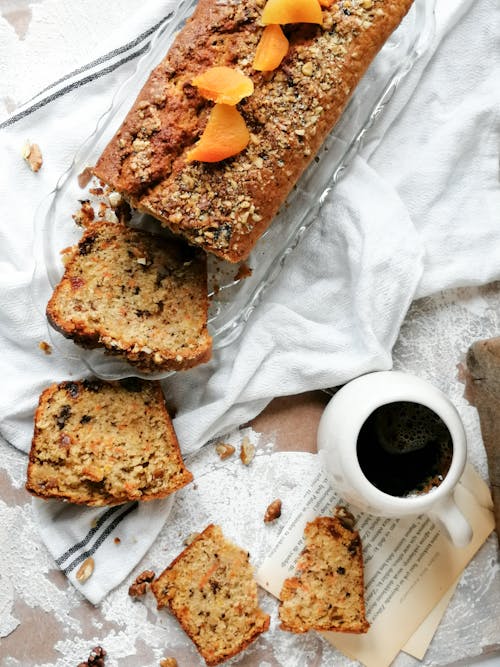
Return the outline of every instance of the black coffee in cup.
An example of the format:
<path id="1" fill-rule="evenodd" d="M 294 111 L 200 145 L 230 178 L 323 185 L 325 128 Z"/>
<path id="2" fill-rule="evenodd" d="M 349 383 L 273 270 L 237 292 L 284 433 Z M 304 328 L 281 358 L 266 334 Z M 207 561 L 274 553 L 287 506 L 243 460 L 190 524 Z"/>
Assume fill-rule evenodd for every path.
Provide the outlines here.
<path id="1" fill-rule="evenodd" d="M 357 439 L 357 454 L 359 463 L 363 473 L 368 480 L 381 491 L 391 495 L 401 497 L 425 493 L 442 482 L 450 467 L 453 451 L 452 439 L 448 429 L 441 418 L 429 408 L 421 404 L 410 402 L 393 402 L 377 408 L 363 424 Z"/>

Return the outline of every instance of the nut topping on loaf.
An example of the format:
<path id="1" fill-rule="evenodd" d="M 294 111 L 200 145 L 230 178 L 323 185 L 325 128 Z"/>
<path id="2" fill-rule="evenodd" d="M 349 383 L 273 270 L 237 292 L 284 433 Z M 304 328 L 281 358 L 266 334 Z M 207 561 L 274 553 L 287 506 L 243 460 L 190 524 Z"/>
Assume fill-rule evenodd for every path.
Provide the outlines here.
<path id="1" fill-rule="evenodd" d="M 48 303 L 47 314 L 50 323 L 65 336 L 86 348 L 104 347 L 108 353 L 121 356 L 143 371 L 178 370 L 188 368 L 208 360 L 211 354 L 211 339 L 207 330 L 207 279 L 205 254 L 176 239 L 167 239 L 118 224 L 101 222 L 91 225 L 86 231 L 67 263 L 64 275 Z"/>
<path id="2" fill-rule="evenodd" d="M 225 539 L 219 526 L 209 524 L 150 586 L 158 602 L 158 608 L 168 606 L 205 660 L 208 665 L 216 665 L 239 653 L 269 627 L 270 618 L 258 607 L 257 587 L 247 552 Z"/>
<path id="3" fill-rule="evenodd" d="M 54 498 L 92 506 L 114 505 L 133 500 L 148 500 L 165 497 L 190 482 L 193 476 L 183 463 L 177 439 L 166 408 L 163 394 L 159 383 L 134 379 L 111 383 L 98 380 L 70 381 L 52 385 L 41 394 L 35 417 L 34 434 L 29 459 L 26 488 L 30 493 L 43 498 Z"/>
<path id="4" fill-rule="evenodd" d="M 285 28 L 289 49 L 279 68 L 270 73 L 254 71 L 252 64 L 263 31 L 260 0 L 242 0 L 237 3 L 220 3 L 215 0 L 200 0 L 194 14 L 176 39 L 165 59 L 154 70 L 124 122 L 99 159 L 94 171 L 97 176 L 127 198 L 134 207 L 150 214 L 175 232 L 184 236 L 191 242 L 234 263 L 246 258 L 339 118 L 357 84 L 378 51 L 409 9 L 412 0 L 351 0 L 348 9 L 338 0 L 322 11 L 323 25 L 295 24 Z M 255 93 L 238 105 L 251 134 L 249 146 L 233 158 L 213 164 L 186 161 L 187 154 L 203 132 L 211 106 L 192 85 L 193 79 L 211 66 L 232 66 L 253 79 Z"/>
<path id="5" fill-rule="evenodd" d="M 282 630 L 301 633 L 311 630 L 359 633 L 367 632 L 369 625 L 365 616 L 363 564 L 360 536 L 352 527 L 352 521 L 347 521 L 344 514 L 333 517 L 319 517 L 307 524 L 305 531 L 306 546 L 298 560 L 296 576 L 285 580 L 280 595 L 281 602 L 279 612 Z"/>

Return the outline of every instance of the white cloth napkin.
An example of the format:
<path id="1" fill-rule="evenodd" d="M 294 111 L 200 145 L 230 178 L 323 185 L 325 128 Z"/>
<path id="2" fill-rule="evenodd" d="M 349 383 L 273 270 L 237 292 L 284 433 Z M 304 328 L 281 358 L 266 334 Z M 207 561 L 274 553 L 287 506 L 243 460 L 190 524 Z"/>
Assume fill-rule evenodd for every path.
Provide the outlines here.
<path id="1" fill-rule="evenodd" d="M 500 278 L 500 245 L 498 167 L 499 8 L 493 0 L 437 1 L 437 30 L 433 44 L 405 80 L 377 125 L 377 130 L 328 199 L 320 215 L 286 263 L 281 274 L 250 319 L 241 337 L 230 347 L 217 351 L 210 363 L 188 372 L 177 374 L 163 382 L 165 392 L 178 409 L 175 426 L 184 454 L 196 450 L 211 438 L 253 418 L 275 396 L 342 384 L 361 373 L 391 367 L 391 350 L 412 299 L 452 286 L 483 283 Z M 177 4 L 172 1 L 149 0 L 137 12 L 134 0 L 105 4 L 92 0 L 69 4 L 63 13 L 55 0 L 32 5 L 32 27 L 20 41 L 7 20 L 0 19 L 0 97 L 6 108 L 0 119 L 0 255 L 1 367 L 0 434 L 17 448 L 29 451 L 34 410 L 40 391 L 54 381 L 82 377 L 87 373 L 81 364 L 43 353 L 37 345 L 48 336 L 41 306 L 31 300 L 33 221 L 35 209 L 68 167 L 77 148 L 93 130 L 97 119 L 108 107 L 115 88 L 129 75 L 139 53 L 170 8 Z M 126 576 L 154 540 L 170 509 L 167 501 L 132 509 L 120 525 L 121 538 L 138 540 L 125 561 L 108 562 L 112 531 L 99 541 L 113 519 L 103 511 L 36 503 L 35 510 L 43 539 L 63 570 L 99 542 L 92 555 L 102 566 L 81 590 L 95 604 Z M 19 154 L 27 137 L 41 145 L 45 162 L 39 174 L 30 173 Z M 29 97 L 34 97 L 9 115 L 7 108 Z M 89 538 L 95 517 L 106 517 Z M 74 584 L 75 566 L 69 575 Z M 60 560 L 70 550 L 71 558 Z"/>

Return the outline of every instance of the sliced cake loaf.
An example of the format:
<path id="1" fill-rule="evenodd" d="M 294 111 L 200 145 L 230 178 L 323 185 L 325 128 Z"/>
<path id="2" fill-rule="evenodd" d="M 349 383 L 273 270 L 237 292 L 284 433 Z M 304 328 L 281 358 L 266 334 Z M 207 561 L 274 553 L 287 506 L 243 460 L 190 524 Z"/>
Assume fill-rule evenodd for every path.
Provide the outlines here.
<path id="1" fill-rule="evenodd" d="M 52 385 L 41 394 L 35 417 L 34 435 L 29 458 L 26 489 L 33 494 L 45 498 L 57 498 L 80 504 L 100 506 L 117 504 L 132 500 L 149 500 L 164 497 L 184 486 L 192 480 L 192 475 L 184 465 L 177 440 L 159 383 L 134 379 L 110 383 L 99 380 L 70 381 Z"/>
<path id="2" fill-rule="evenodd" d="M 103 221 L 91 225 L 86 231 L 67 262 L 64 276 L 55 289 L 47 307 L 47 316 L 53 327 L 76 343 L 86 348 L 103 347 L 110 353 L 124 357 L 127 361 L 146 372 L 186 369 L 208 360 L 211 354 L 211 338 L 207 330 L 207 279 L 205 254 L 176 239 L 168 239 L 122 225 Z"/>
<path id="3" fill-rule="evenodd" d="M 258 607 L 257 587 L 247 552 L 226 540 L 219 526 L 209 525 L 166 569 L 151 585 L 159 607 L 168 606 L 205 660 L 208 665 L 216 665 L 239 653 L 269 627 L 269 616 Z"/>
<path id="4" fill-rule="evenodd" d="M 137 209 L 150 214 L 174 232 L 184 236 L 192 243 L 231 262 L 244 260 L 267 227 L 339 118 L 356 86 L 377 53 L 409 9 L 412 0 L 322 0 L 321 25 L 296 22 L 287 25 L 288 52 L 282 63 L 272 72 L 259 72 L 252 65 L 263 32 L 262 15 L 265 0 L 199 0 L 193 14 L 180 31 L 165 58 L 153 71 L 123 123 L 100 157 L 94 170 L 97 177 L 122 194 Z M 255 91 L 238 106 L 252 137 L 248 146 L 235 156 L 215 163 L 191 161 L 188 154 L 205 129 L 212 103 L 203 98 L 192 82 L 210 66 L 229 65 L 252 78 Z M 297 10 L 301 3 L 294 2 L 291 11 Z"/>
<path id="5" fill-rule="evenodd" d="M 298 560 L 296 576 L 285 580 L 280 595 L 279 615 L 282 629 L 297 633 L 302 633 L 311 630 L 362 633 L 368 631 L 369 625 L 365 616 L 363 563 L 361 542 L 358 532 L 353 529 L 354 522 L 348 513 L 343 513 L 334 517 L 319 517 L 306 525 L 305 532 L 306 545 Z"/>

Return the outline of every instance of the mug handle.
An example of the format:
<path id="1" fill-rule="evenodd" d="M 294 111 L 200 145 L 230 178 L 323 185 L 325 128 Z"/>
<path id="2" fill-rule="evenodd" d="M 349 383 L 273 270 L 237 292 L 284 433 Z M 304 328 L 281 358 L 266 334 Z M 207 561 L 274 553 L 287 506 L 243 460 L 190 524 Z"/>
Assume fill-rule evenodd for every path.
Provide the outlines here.
<path id="1" fill-rule="evenodd" d="M 434 506 L 427 512 L 432 521 L 442 528 L 454 545 L 461 548 L 467 546 L 471 541 L 473 532 L 469 523 L 457 506 L 451 493 Z"/>

